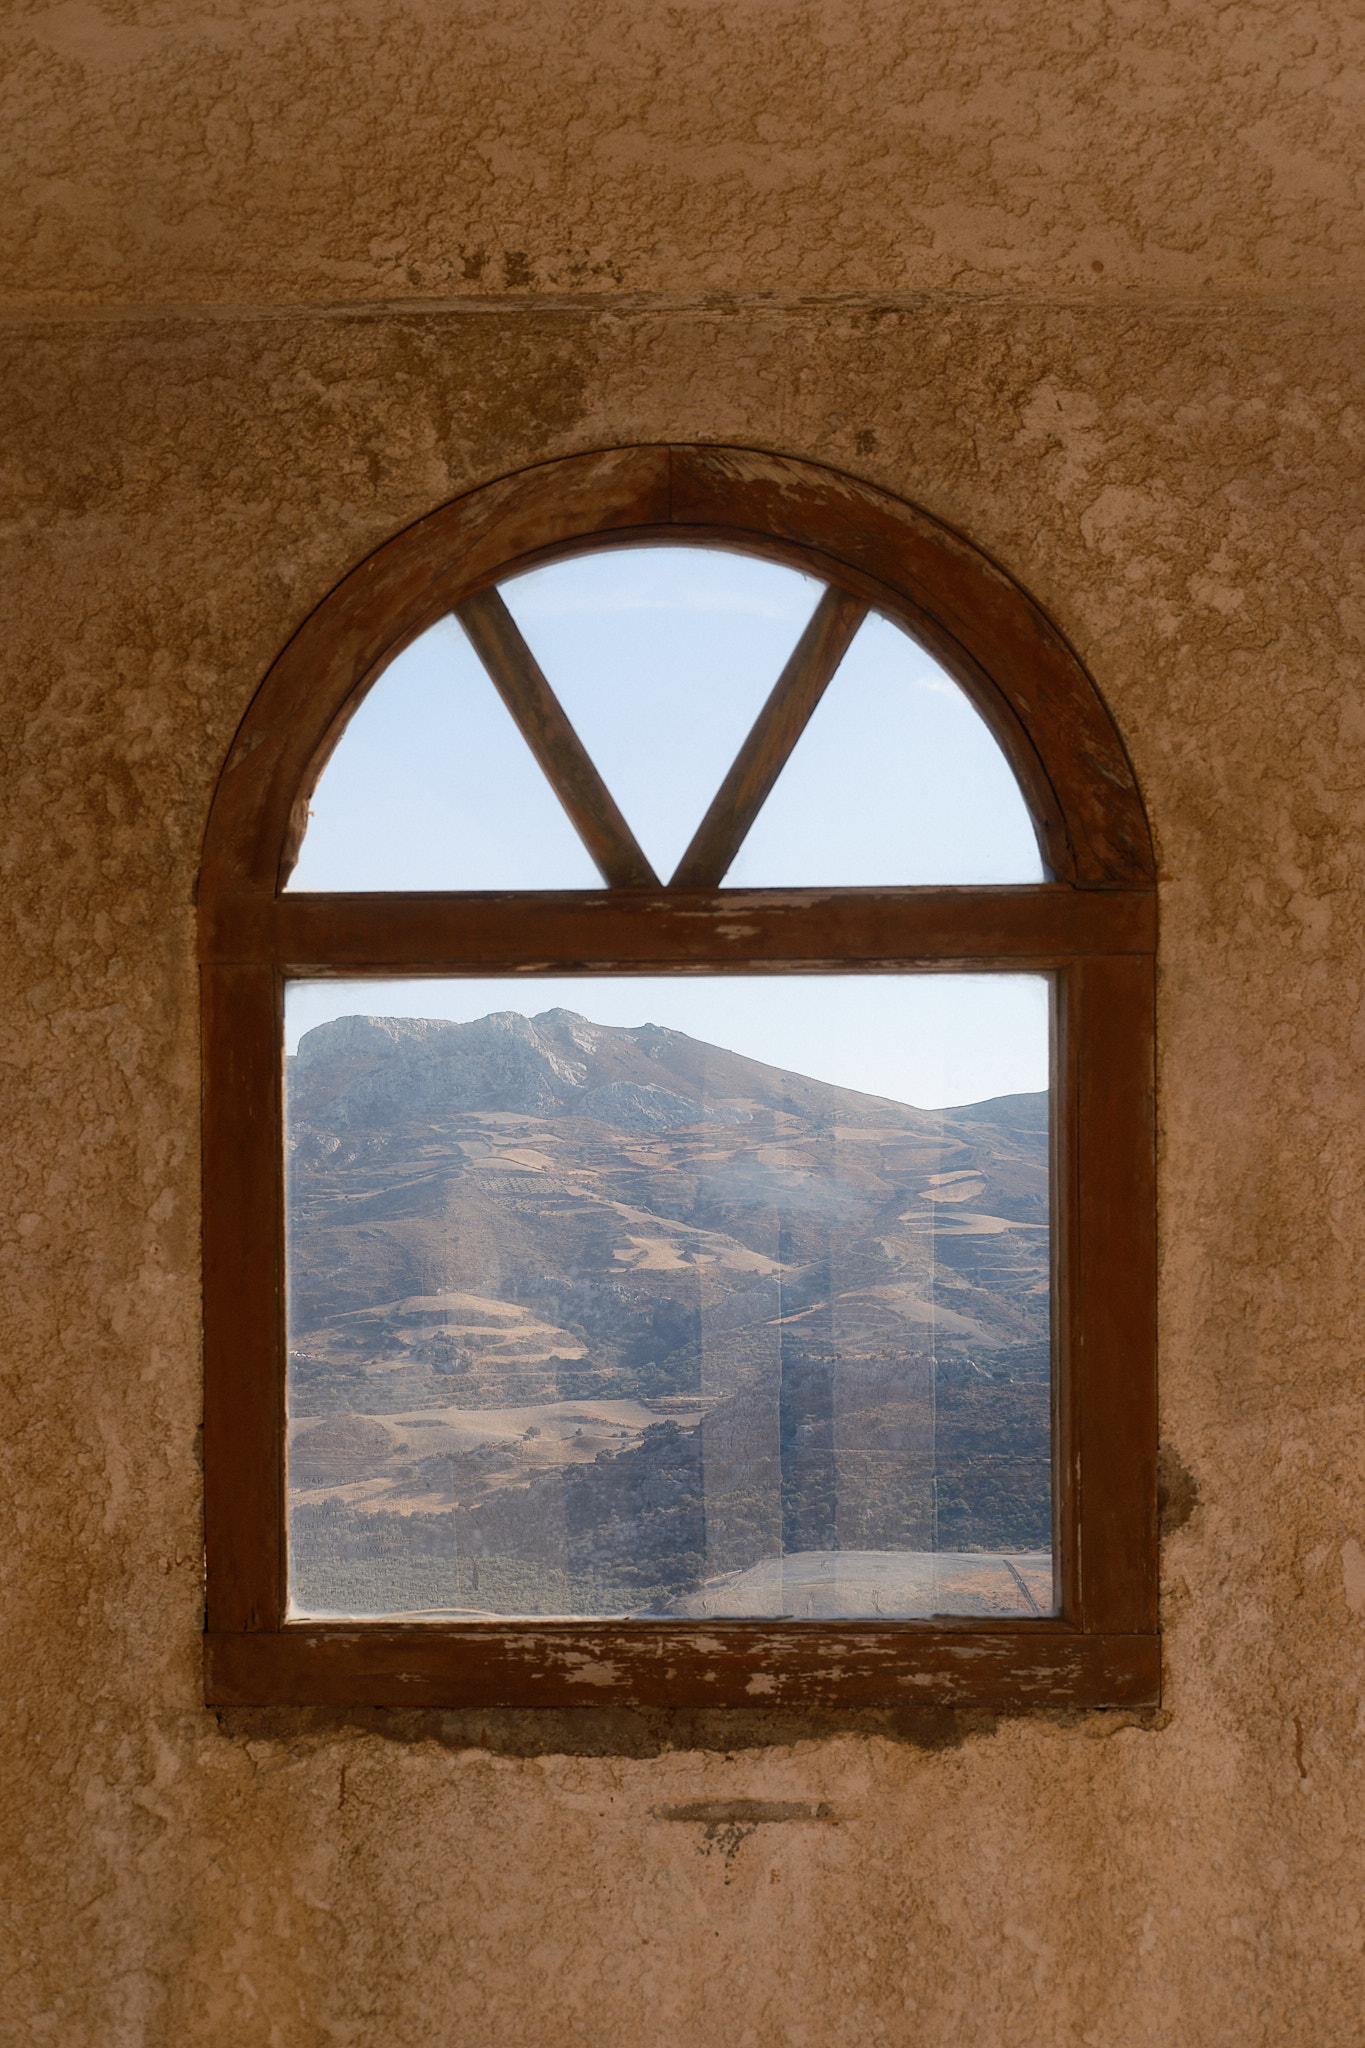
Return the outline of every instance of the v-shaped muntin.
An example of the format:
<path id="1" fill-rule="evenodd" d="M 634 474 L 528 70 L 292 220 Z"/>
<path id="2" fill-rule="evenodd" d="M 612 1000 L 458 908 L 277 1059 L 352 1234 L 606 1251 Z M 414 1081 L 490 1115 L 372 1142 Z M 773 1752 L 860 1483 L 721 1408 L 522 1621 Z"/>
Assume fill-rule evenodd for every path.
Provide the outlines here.
<path id="1" fill-rule="evenodd" d="M 454 613 L 608 887 L 658 889 L 661 884 L 496 588 L 490 588 L 460 602 Z M 828 585 L 668 885 L 669 889 L 708 890 L 719 887 L 868 612 L 866 603 Z"/>

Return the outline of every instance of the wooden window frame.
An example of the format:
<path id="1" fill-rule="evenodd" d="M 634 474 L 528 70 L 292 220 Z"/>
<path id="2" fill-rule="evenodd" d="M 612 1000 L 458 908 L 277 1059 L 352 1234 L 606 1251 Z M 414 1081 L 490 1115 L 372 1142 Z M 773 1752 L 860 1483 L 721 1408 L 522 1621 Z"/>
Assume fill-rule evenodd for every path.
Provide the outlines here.
<path id="1" fill-rule="evenodd" d="M 1145 1705 L 1159 1700 L 1156 1509 L 1154 1062 L 1155 868 L 1143 806 L 1117 730 L 1080 661 L 1026 592 L 972 545 L 910 504 L 826 468 L 748 449 L 651 445 L 570 457 L 493 482 L 443 507 L 356 567 L 301 627 L 262 683 L 234 743 L 211 807 L 199 890 L 204 1079 L 206 1699 L 216 1705 L 566 1706 Z M 293 977 L 500 976 L 560 973 L 1017 971 L 1049 973 L 1056 989 L 1053 1093 L 1054 1511 L 1060 1613 L 1031 1621 L 286 1621 L 285 1356 L 282 1040 L 284 981 Z M 480 596 L 513 572 L 575 552 L 648 543 L 727 545 L 799 567 L 904 624 L 966 690 L 1004 749 L 1034 814 L 1051 880 L 1037 885 L 772 891 L 659 885 L 619 867 L 601 891 L 285 894 L 315 784 L 352 711 L 393 655 L 457 606 L 498 625 Z M 715 828 L 690 873 L 720 859 Z"/>

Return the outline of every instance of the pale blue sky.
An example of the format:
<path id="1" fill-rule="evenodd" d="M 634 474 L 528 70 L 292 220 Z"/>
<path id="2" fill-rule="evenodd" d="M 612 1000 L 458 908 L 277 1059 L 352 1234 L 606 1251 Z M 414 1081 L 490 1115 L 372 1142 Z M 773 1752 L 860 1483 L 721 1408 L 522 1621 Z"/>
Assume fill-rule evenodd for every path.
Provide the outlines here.
<path id="1" fill-rule="evenodd" d="M 790 568 L 734 553 L 688 547 L 609 551 L 540 568 L 502 586 L 511 611 L 645 850 L 665 880 L 676 864 L 817 601 L 821 586 Z M 1017 786 L 992 737 L 955 682 L 897 626 L 876 616 L 865 623 L 726 880 L 730 886 L 1017 882 L 1042 879 L 1035 837 Z M 293 890 L 599 887 L 597 874 L 458 625 L 445 619 L 391 663 L 355 716 L 319 784 Z M 1045 984 L 1033 977 L 927 976 L 783 980 L 719 978 L 539 983 L 313 984 L 292 997 L 290 1032 L 348 1011 L 471 1017 L 495 1008 L 571 1007 L 605 1023 L 661 1022 L 780 1065 L 921 1104 L 947 1104 L 1047 1085 Z"/>

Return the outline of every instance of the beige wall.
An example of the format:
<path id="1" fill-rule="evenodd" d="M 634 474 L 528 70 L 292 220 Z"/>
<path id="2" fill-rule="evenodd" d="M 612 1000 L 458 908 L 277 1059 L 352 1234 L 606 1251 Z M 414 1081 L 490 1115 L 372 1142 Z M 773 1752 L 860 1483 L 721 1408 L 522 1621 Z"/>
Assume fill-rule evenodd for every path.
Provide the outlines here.
<path id="1" fill-rule="evenodd" d="M 1331 2048 L 1364 2040 L 1365 1488 L 1362 1478 L 1362 1112 L 1365 1108 L 1364 229 L 1360 200 L 1365 15 L 1357 4 L 848 0 L 843 4 L 223 0 L 10 5 L 5 292 L 3 824 L 4 1417 L 0 1565 L 13 1618 L 6 1640 L 0 2039 L 68 2048 L 360 2048 L 902 2044 L 926 2048 Z M 750 442 L 839 465 L 920 502 L 1002 559 L 1070 633 L 1119 719 L 1149 804 L 1162 871 L 1162 1431 L 1199 1500 L 1165 1545 L 1166 1705 L 1151 1714 L 984 1716 L 210 1714 L 199 1703 L 197 1052 L 191 892 L 208 801 L 232 733 L 274 652 L 341 572 L 399 527 L 468 485 L 543 457 L 637 438 Z M 658 1811 L 706 1797 L 828 1802 L 829 1820 L 712 1837 Z"/>

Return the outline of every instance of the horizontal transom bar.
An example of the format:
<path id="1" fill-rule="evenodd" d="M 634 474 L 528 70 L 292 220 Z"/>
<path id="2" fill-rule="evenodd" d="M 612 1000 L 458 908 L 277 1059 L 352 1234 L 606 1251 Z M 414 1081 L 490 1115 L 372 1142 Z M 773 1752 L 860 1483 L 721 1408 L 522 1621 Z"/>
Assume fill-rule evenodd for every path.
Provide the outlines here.
<path id="1" fill-rule="evenodd" d="M 359 974 L 473 975 L 481 972 L 730 971 L 1044 966 L 1081 955 L 1142 955 L 1155 950 L 1156 902 L 1152 891 L 1080 889 L 1060 884 L 981 888 L 686 892 L 634 890 L 532 893 L 306 894 L 218 899 L 202 919 L 201 956 L 206 963 L 271 963 L 298 975 Z"/>

